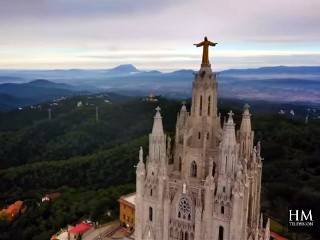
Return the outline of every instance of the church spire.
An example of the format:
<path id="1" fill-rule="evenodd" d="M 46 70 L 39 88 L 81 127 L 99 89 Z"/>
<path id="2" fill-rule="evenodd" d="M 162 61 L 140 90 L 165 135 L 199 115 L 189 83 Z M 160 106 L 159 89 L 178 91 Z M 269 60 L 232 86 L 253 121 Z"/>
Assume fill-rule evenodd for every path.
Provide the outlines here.
<path id="1" fill-rule="evenodd" d="M 166 153 L 166 137 L 164 133 L 161 114 L 160 113 L 160 108 L 159 105 L 156 109 L 156 113 L 154 117 L 154 121 L 152 131 L 150 135 L 149 136 L 149 160 L 154 162 L 158 162 L 160 163 L 165 161 Z"/>
<path id="2" fill-rule="evenodd" d="M 142 146 L 140 146 L 139 153 L 139 161 L 137 167 L 137 175 L 140 174 L 140 175 L 144 175 L 145 173 L 145 165 L 143 161 L 143 150 Z"/>
<path id="3" fill-rule="evenodd" d="M 251 155 L 251 151 L 253 146 L 253 133 L 251 127 L 251 115 L 249 110 L 250 106 L 247 104 L 244 105 L 244 110 L 242 116 L 242 120 L 239 133 L 240 147 L 240 156 L 249 160 Z"/>
<path id="4" fill-rule="evenodd" d="M 229 116 L 223 127 L 223 132 L 222 139 L 220 147 L 220 172 L 223 174 L 227 173 L 225 174 L 231 175 L 231 173 L 235 173 L 236 172 L 237 150 L 237 145 L 235 133 L 235 124 L 233 120 L 233 115 L 234 115 L 232 111 L 231 110 L 228 114 Z"/>
<path id="5" fill-rule="evenodd" d="M 186 103 L 184 100 L 182 103 L 182 106 L 180 112 L 187 112 Z"/>
<path id="6" fill-rule="evenodd" d="M 160 113 L 160 109 L 161 110 L 159 106 L 156 109 L 156 113 L 154 117 L 154 121 L 152 131 L 152 135 L 161 135 L 161 137 L 164 133 L 163 129 L 162 118 Z"/>
<path id="7" fill-rule="evenodd" d="M 228 114 L 229 116 L 227 121 L 225 122 L 224 127 L 223 139 L 222 141 L 224 145 L 234 145 L 236 144 L 235 131 L 235 125 L 233 120 L 233 116 L 234 114 L 231 110 Z"/>
<path id="8" fill-rule="evenodd" d="M 240 132 L 245 133 L 251 133 L 251 115 L 249 111 L 250 106 L 247 104 L 245 104 L 244 107 L 244 111 L 242 115 L 242 120 L 240 128 Z"/>

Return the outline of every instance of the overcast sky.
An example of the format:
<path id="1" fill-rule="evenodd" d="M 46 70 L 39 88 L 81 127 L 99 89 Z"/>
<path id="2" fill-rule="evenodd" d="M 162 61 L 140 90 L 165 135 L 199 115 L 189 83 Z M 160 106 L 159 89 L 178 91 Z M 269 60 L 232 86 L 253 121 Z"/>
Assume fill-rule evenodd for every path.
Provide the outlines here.
<path id="1" fill-rule="evenodd" d="M 210 53 L 211 61 L 215 69 L 237 68 L 282 65 L 320 65 L 320 0 L 174 0 L 12 0 L 1 0 L 0 5 L 0 68 L 108 68 L 120 64 L 131 63 L 142 69 L 172 70 L 182 68 L 198 68 L 202 50 L 191 44 L 201 41 L 205 35 L 211 40 L 219 43 Z"/>

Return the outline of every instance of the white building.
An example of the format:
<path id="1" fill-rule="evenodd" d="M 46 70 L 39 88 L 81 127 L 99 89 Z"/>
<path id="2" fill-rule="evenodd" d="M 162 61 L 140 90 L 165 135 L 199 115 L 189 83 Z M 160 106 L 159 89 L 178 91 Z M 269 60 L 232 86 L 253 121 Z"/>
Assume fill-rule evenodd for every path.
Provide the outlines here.
<path id="1" fill-rule="evenodd" d="M 260 202 L 262 159 L 260 155 L 260 144 L 254 145 L 254 133 L 251 129 L 251 123 L 249 107 L 245 106 L 239 131 L 236 132 L 233 113 L 229 112 L 228 120 L 222 124 L 217 108 L 217 87 L 216 74 L 212 72 L 208 57 L 208 46 L 214 44 L 206 40 L 197 46 L 204 46 L 202 64 L 193 82 L 192 101 L 190 112 L 184 104 L 177 116 L 175 140 L 173 144 L 164 132 L 160 108 L 156 109 L 152 131 L 149 137 L 149 152 L 145 162 L 142 147 L 139 153 L 139 161 L 136 172 L 136 185 L 135 240 L 210 240 L 270 240 L 269 219 L 265 227 L 260 212 Z"/>

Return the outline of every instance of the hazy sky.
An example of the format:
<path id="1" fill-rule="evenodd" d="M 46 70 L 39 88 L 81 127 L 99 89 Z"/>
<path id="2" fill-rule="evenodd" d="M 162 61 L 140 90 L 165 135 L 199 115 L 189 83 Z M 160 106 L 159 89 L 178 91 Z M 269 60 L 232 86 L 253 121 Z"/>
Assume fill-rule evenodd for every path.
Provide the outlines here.
<path id="1" fill-rule="evenodd" d="M 138 68 L 167 70 L 181 68 L 198 68 L 202 49 L 196 48 L 191 44 L 201 41 L 206 34 L 210 39 L 219 43 L 211 53 L 211 61 L 216 69 L 251 67 L 279 65 L 320 65 L 320 0 L 157 0 L 0 0 L 0 68 L 106 68 L 125 63 L 135 64 Z"/>

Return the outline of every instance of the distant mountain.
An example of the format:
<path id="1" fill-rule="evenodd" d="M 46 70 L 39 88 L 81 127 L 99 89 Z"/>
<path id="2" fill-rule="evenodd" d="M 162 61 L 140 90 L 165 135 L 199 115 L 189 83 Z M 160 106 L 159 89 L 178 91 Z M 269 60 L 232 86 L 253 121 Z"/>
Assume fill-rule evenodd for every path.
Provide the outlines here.
<path id="1" fill-rule="evenodd" d="M 184 75 L 191 76 L 196 73 L 196 71 L 189 69 L 184 69 L 175 71 L 171 72 L 165 74 L 167 75 L 180 75 L 180 76 Z"/>
<path id="2" fill-rule="evenodd" d="M 141 72 L 133 65 L 131 64 L 123 64 L 125 65 L 120 65 L 114 68 L 110 69 L 107 70 L 107 73 L 112 74 L 129 74 Z"/>
<path id="3" fill-rule="evenodd" d="M 63 83 L 56 83 L 48 80 L 42 79 L 38 79 L 27 83 L 27 85 L 37 87 L 46 88 L 63 89 L 74 90 L 75 88 L 76 87 Z"/>
<path id="4" fill-rule="evenodd" d="M 26 83 L 8 83 L 0 84 L 0 110 L 6 110 L 17 107 L 31 104 L 35 104 L 53 99 L 64 96 L 70 96 L 80 94 L 73 86 L 67 84 L 61 83 L 56 83 L 46 80 L 41 79 L 33 81 Z"/>
<path id="5" fill-rule="evenodd" d="M 11 76 L 13 82 L 22 81 L 27 85 L 18 86 L 19 88 L 26 87 L 25 93 L 30 92 L 27 87 L 31 87 L 45 88 L 53 90 L 75 91 L 84 90 L 97 92 L 101 89 L 129 95 L 145 95 L 150 93 L 163 95 L 178 98 L 190 96 L 192 83 L 196 71 L 189 69 L 183 69 L 171 72 L 162 72 L 155 70 L 145 70 L 137 69 L 133 64 L 125 64 L 109 69 L 90 70 L 82 69 L 56 70 L 0 70 L 0 81 L 4 78 L 6 83 Z M 320 103 L 320 66 L 301 66 L 297 67 L 279 66 L 273 67 L 264 67 L 252 69 L 233 69 L 217 72 L 218 85 L 219 96 L 228 97 L 232 97 L 240 99 L 248 98 L 249 99 L 275 101 L 295 101 Z M 30 98 L 35 92 L 31 91 L 30 95 L 25 98 Z M 5 91 L 1 92 L 1 85 L 0 87 L 0 93 L 12 94 Z"/>
<path id="6" fill-rule="evenodd" d="M 72 92 L 72 86 L 65 84 L 56 83 L 45 80 L 37 80 L 26 83 L 8 83 L 0 84 L 0 93 L 7 94 L 13 96 L 25 98 L 24 97 L 30 98 L 29 97 L 33 98 L 35 96 L 59 95 L 63 94 L 67 94 Z"/>
<path id="7" fill-rule="evenodd" d="M 231 69 L 219 72 L 223 75 L 230 74 L 320 74 L 320 66 L 300 66 L 296 67 L 286 66 L 276 66 L 272 67 L 266 67 L 247 69 Z"/>

